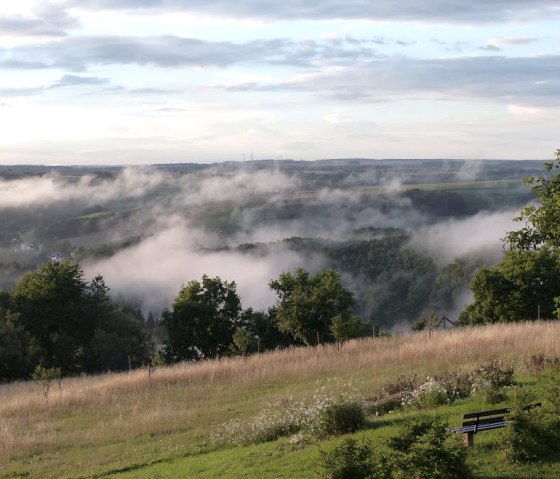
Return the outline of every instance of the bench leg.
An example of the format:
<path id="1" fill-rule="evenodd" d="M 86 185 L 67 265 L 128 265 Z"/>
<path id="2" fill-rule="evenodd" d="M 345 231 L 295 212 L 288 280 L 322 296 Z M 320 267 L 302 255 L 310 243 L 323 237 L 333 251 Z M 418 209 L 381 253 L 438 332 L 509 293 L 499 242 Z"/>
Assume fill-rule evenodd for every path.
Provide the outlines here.
<path id="1" fill-rule="evenodd" d="M 472 432 L 468 432 L 463 435 L 463 442 L 466 446 L 471 447 L 473 446 L 474 442 L 474 433 Z"/>

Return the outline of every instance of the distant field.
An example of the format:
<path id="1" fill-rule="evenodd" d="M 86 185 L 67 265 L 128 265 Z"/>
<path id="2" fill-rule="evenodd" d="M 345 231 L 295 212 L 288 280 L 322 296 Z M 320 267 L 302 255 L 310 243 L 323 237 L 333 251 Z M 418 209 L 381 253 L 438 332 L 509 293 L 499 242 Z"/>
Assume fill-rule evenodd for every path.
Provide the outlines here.
<path id="1" fill-rule="evenodd" d="M 0 477 L 74 478 L 109 477 L 219 477 L 243 477 L 240 471 L 248 471 L 247 478 L 259 471 L 259 477 L 310 477 L 301 473 L 305 467 L 317 464 L 318 444 L 290 446 L 286 439 L 267 444 L 238 449 L 217 447 L 210 442 L 209 434 L 214 425 L 236 418 L 249 418 L 270 404 L 286 398 L 308 400 L 319 386 L 337 381 L 351 381 L 364 397 L 374 396 L 385 385 L 404 375 L 432 376 L 458 370 L 468 371 L 490 360 L 499 359 L 515 367 L 517 374 L 525 374 L 525 361 L 532 355 L 541 353 L 560 357 L 560 322 L 538 322 L 451 330 L 435 332 L 431 338 L 427 333 L 346 342 L 339 352 L 334 345 L 277 351 L 245 358 L 232 358 L 157 369 L 150 379 L 146 370 L 138 370 L 128 373 L 66 379 L 53 386 L 46 403 L 40 386 L 30 383 L 18 383 L 0 386 Z M 383 418 L 384 426 L 364 433 L 375 437 L 390 434 L 394 425 Z M 466 404 L 442 410 L 456 421 Z M 557 471 L 552 469 L 540 477 L 554 478 Z M 509 476 L 477 476 L 482 477 L 520 477 L 521 469 Z M 395 416 L 395 421 L 402 422 L 406 415 Z"/>

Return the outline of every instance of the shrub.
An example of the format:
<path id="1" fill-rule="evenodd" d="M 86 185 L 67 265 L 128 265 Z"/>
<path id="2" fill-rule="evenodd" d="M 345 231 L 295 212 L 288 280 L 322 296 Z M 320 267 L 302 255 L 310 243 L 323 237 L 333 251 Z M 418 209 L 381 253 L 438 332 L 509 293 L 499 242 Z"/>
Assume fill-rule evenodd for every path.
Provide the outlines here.
<path id="1" fill-rule="evenodd" d="M 359 443 L 354 439 L 348 438 L 329 452 L 320 451 L 321 461 L 321 465 L 323 470 L 322 477 L 326 479 L 390 479 L 390 473 L 387 467 L 385 459 L 381 456 L 375 456 L 369 442 L 363 441 Z"/>
<path id="2" fill-rule="evenodd" d="M 213 428 L 210 436 L 213 441 L 220 443 L 229 443 L 244 445 L 269 441 L 288 435 L 303 431 L 319 436 L 348 433 L 356 431 L 365 425 L 365 416 L 361 403 L 351 385 L 346 384 L 341 386 L 336 394 L 324 386 L 316 391 L 311 404 L 286 400 L 282 400 L 269 406 L 247 421 L 233 420 Z"/>
<path id="3" fill-rule="evenodd" d="M 514 385 L 514 372 L 512 367 L 504 365 L 501 361 L 493 361 L 474 370 L 472 374 L 472 393 L 480 396 L 483 400 L 492 404 L 503 402 L 507 397 L 507 391 L 502 388 Z"/>
<path id="4" fill-rule="evenodd" d="M 400 434 L 389 440 L 388 445 L 392 450 L 390 461 L 390 466 L 397 478 L 416 479 L 466 479 L 471 477 L 470 471 L 465 462 L 467 453 L 466 447 L 455 437 L 451 437 L 447 430 L 447 424 L 436 417 L 434 418 L 423 418 L 410 420 L 401 430 Z"/>
<path id="5" fill-rule="evenodd" d="M 289 435 L 297 432 L 306 425 L 309 413 L 308 408 L 303 402 L 294 402 L 287 400 L 283 400 L 275 403 L 262 410 L 254 417 L 246 421 L 235 419 L 213 428 L 210 437 L 214 442 L 221 443 L 230 443 L 238 445 L 247 445 L 253 443 L 260 443 L 274 440 L 280 437 Z"/>
<path id="6" fill-rule="evenodd" d="M 318 433 L 327 435 L 348 433 L 356 431 L 364 427 L 365 423 L 365 416 L 361 405 L 356 402 L 341 402 L 339 403 L 333 403 L 320 410 L 318 416 L 316 423 L 313 428 Z"/>
<path id="7" fill-rule="evenodd" d="M 427 381 L 415 389 L 410 393 L 403 397 L 402 404 L 405 407 L 409 407 L 417 409 L 436 407 L 450 402 L 450 398 L 448 397 L 448 393 L 443 384 L 430 377 L 427 377 Z"/>
<path id="8" fill-rule="evenodd" d="M 357 399 L 356 392 L 352 389 L 351 385 L 343 385 L 336 395 L 324 387 L 316 391 L 313 398 L 314 400 L 310 412 L 310 420 L 308 424 L 308 428 L 314 435 L 325 435 L 342 434 L 352 432 L 364 427 L 365 423 L 365 417 L 363 408 L 361 404 Z"/>
<path id="9" fill-rule="evenodd" d="M 506 365 L 501 361 L 495 360 L 476 369 L 473 373 L 473 384 L 477 384 L 477 381 L 487 382 L 494 387 L 500 388 L 506 386 L 514 385 L 514 371 L 512 367 Z"/>
<path id="10" fill-rule="evenodd" d="M 533 462 L 548 455 L 552 452 L 550 445 L 551 433 L 548 428 L 542 412 L 536 408 L 528 409 L 526 407 L 530 402 L 529 398 L 525 392 L 520 388 L 516 388 L 513 392 L 512 397 L 512 403 L 503 442 L 503 450 L 506 460 L 513 463 L 522 462 Z"/>
<path id="11" fill-rule="evenodd" d="M 539 374 L 546 370 L 560 367 L 560 357 L 545 355 L 539 352 L 539 354 L 531 356 L 525 363 L 527 370 L 531 373 Z"/>

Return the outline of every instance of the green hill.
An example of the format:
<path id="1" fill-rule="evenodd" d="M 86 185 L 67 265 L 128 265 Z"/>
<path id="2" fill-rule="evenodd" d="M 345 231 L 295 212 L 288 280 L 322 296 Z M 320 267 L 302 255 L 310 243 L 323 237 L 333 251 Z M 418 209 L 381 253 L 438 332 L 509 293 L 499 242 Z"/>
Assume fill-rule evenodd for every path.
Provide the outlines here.
<path id="1" fill-rule="evenodd" d="M 336 345 L 281 350 L 245 358 L 236 357 L 160 368 L 151 373 L 146 370 L 79 378 L 68 378 L 52 385 L 46 400 L 41 385 L 33 383 L 16 383 L 0 386 L 0 477 L 82 478 L 105 477 L 163 478 L 168 477 L 313 477 L 320 463 L 319 449 L 327 450 L 342 439 L 303 434 L 294 438 L 293 434 L 263 444 L 240 446 L 212 441 L 213 433 L 236 419 L 239 424 L 251 424 L 259 412 L 291 407 L 298 403 L 313 404 L 316 393 L 336 395 L 349 388 L 367 407 L 367 428 L 354 436 L 370 438 L 375 446 L 383 449 L 384 439 L 392 435 L 413 416 L 436 413 L 458 426 L 462 412 L 494 407 L 482 395 L 459 399 L 448 405 L 418 409 L 395 409 L 391 414 L 373 403 L 404 384 L 418 386 L 428 377 L 445 377 L 452 373 L 466 374 L 494 361 L 514 369 L 516 382 L 537 399 L 541 399 L 545 375 L 535 373 L 535 357 L 560 358 L 560 322 L 534 322 L 439 331 L 353 341 L 343 344 L 339 351 Z M 560 458 L 552 456 L 538 465 L 507 465 L 500 459 L 503 429 L 480 434 L 466 460 L 478 478 L 560 477 Z"/>

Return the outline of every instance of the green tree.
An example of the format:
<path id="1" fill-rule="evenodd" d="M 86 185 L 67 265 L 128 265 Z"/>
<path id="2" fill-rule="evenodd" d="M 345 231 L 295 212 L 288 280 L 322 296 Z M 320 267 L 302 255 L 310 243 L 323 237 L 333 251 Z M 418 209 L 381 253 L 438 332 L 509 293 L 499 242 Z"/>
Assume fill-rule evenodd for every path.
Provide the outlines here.
<path id="1" fill-rule="evenodd" d="M 511 250 L 533 250 L 545 245 L 557 252 L 560 248 L 560 211 L 560 149 L 556 149 L 556 161 L 544 163 L 545 173 L 541 176 L 526 178 L 525 183 L 533 185 L 532 190 L 538 201 L 522 209 L 519 216 L 515 220 L 519 222 L 524 222 L 525 226 L 519 230 L 507 233 L 505 240 Z"/>
<path id="2" fill-rule="evenodd" d="M 295 340 L 292 335 L 279 330 L 276 321 L 276 312 L 275 308 L 270 308 L 267 312 L 263 311 L 256 311 L 251 308 L 246 308 L 241 315 L 241 323 L 252 334 L 256 341 L 251 343 L 249 347 L 249 351 L 256 352 L 257 350 L 261 352 L 281 347 L 285 347 L 296 344 L 301 344 L 301 341 Z"/>
<path id="3" fill-rule="evenodd" d="M 240 353 L 243 357 L 246 356 L 248 348 L 255 339 L 254 337 L 246 327 L 242 326 L 236 328 L 233 334 L 232 339 L 232 344 L 235 351 Z"/>
<path id="4" fill-rule="evenodd" d="M 236 283 L 224 281 L 218 277 L 212 278 L 204 275 L 201 282 L 195 280 L 188 283 L 180 290 L 170 310 L 165 310 L 162 315 L 164 324 L 167 328 L 169 337 L 165 350 L 169 361 L 195 360 L 220 356 L 226 353 L 231 342 L 233 333 L 240 320 L 241 310 L 240 299 L 236 291 Z"/>
<path id="5" fill-rule="evenodd" d="M 304 268 L 297 268 L 293 273 L 285 272 L 280 275 L 278 279 L 269 283 L 270 288 L 277 294 L 278 298 L 276 305 L 276 318 L 279 330 L 283 332 L 288 332 L 308 345 L 323 341 L 331 341 L 333 337 L 329 329 L 333 318 L 338 315 L 348 316 L 354 303 L 353 294 L 342 286 L 339 273 L 332 269 L 326 269 L 315 275 L 310 275 Z"/>
<path id="6" fill-rule="evenodd" d="M 46 368 L 60 368 L 62 374 L 93 371 L 126 369 L 129 365 L 140 366 L 151 353 L 153 347 L 149 338 L 138 321 L 111 303 L 106 285 L 102 277 L 98 276 L 88 283 L 84 280 L 83 273 L 79 265 L 71 262 L 49 262 L 33 272 L 26 274 L 14 288 L 10 301 L 12 310 L 18 315 L 13 316 L 14 328 L 21 328 L 29 338 L 28 351 L 32 351 L 32 368 L 40 364 Z"/>
<path id="7" fill-rule="evenodd" d="M 131 314 L 111 305 L 110 312 L 99 321 L 88 349 L 88 369 L 93 371 L 122 370 L 141 367 L 148 362 L 154 351 L 154 346 L 147 331 L 143 330 L 141 322 Z"/>
<path id="8" fill-rule="evenodd" d="M 19 313 L 19 322 L 28 333 L 36 340 L 41 352 L 41 358 L 45 367 L 61 367 L 64 373 L 73 370 L 77 353 L 87 347 L 95 329 L 94 317 L 90 308 L 91 302 L 86 300 L 88 288 L 79 265 L 68 262 L 60 263 L 52 261 L 47 263 L 34 272 L 27 273 L 15 287 L 12 296 L 13 310 Z"/>
<path id="9" fill-rule="evenodd" d="M 373 331 L 371 324 L 363 322 L 358 318 L 346 315 L 338 314 L 332 318 L 329 328 L 331 334 L 340 347 L 341 343 L 350 339 L 362 337 L 371 336 Z"/>
<path id="10" fill-rule="evenodd" d="M 35 351 L 34 344 L 29 335 L 19 322 L 19 314 L 7 312 L 5 313 L 0 313 L 0 382 L 9 381 L 28 376 L 33 369 Z"/>
<path id="11" fill-rule="evenodd" d="M 475 300 L 461 313 L 460 324 L 473 324 L 530 320 L 540 318 L 551 318 L 559 312 L 555 309 L 560 299 L 560 221 L 560 174 L 560 150 L 556 150 L 556 162 L 545 163 L 545 172 L 542 176 L 526 178 L 526 183 L 533 185 L 532 190 L 536 197 L 536 202 L 522 209 L 516 220 L 525 223 L 524 227 L 516 231 L 509 232 L 504 239 L 506 250 L 503 261 L 497 266 L 480 270 L 473 278 L 471 286 Z"/>
<path id="12" fill-rule="evenodd" d="M 535 250 L 514 250 L 506 251 L 503 262 L 495 267 L 481 270 L 474 277 L 471 284 L 474 300 L 460 315 L 460 324 L 476 324 L 500 322 L 512 322 L 554 317 L 555 298 L 560 295 L 560 265 L 557 254 L 547 247 L 542 247 Z"/>
<path id="13" fill-rule="evenodd" d="M 40 385 L 43 389 L 43 394 L 46 402 L 48 402 L 48 395 L 53 381 L 57 379 L 60 380 L 61 376 L 61 372 L 60 368 L 46 368 L 42 365 L 38 365 L 33 372 L 31 377 L 33 381 Z"/>

